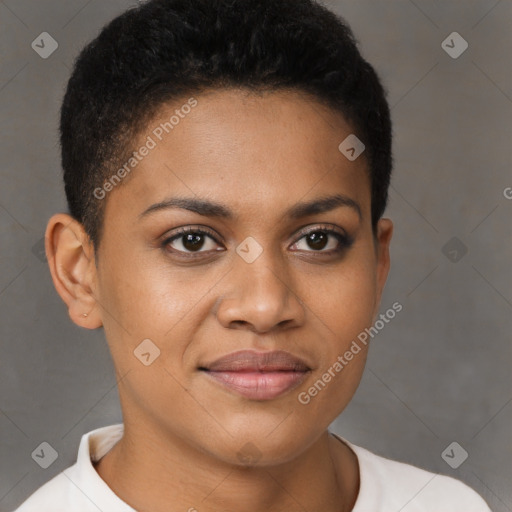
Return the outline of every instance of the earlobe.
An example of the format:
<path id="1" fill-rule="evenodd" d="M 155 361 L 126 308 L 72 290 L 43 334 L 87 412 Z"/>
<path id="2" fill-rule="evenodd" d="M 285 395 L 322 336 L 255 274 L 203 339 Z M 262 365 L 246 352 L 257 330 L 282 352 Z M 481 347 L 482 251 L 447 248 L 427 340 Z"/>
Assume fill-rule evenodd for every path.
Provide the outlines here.
<path id="1" fill-rule="evenodd" d="M 45 245 L 47 258 L 53 282 L 58 293 L 67 306 L 69 315 L 75 324 L 85 328 L 94 329 L 102 326 L 100 312 L 94 294 L 96 286 L 96 271 L 93 247 L 82 225 L 70 216 L 66 214 L 57 214 L 52 216 L 48 223 L 45 236 Z"/>

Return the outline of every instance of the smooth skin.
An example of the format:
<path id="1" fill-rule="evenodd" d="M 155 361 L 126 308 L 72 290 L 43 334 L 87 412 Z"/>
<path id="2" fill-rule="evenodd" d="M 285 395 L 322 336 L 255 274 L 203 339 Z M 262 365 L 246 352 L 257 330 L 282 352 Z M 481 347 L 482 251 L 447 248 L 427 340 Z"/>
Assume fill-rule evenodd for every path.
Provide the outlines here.
<path id="1" fill-rule="evenodd" d="M 199 512 L 235 511 L 256 512 L 319 510 L 326 512 L 351 511 L 359 491 L 359 467 L 353 450 L 329 434 L 327 428 L 349 403 L 360 381 L 368 352 L 364 347 L 306 406 L 298 401 L 298 394 L 309 389 L 376 317 L 389 268 L 389 248 L 393 227 L 390 219 L 380 219 L 375 237 L 371 225 L 370 183 L 364 154 L 350 162 L 337 148 L 353 130 L 341 115 L 306 95 L 292 90 L 257 94 L 241 89 L 208 91 L 196 96 L 198 105 L 147 155 L 121 184 L 107 194 L 102 237 L 96 256 L 81 224 L 62 212 L 51 217 L 46 232 L 48 259 L 55 287 L 67 306 L 71 320 L 81 327 L 95 329 L 103 326 L 115 366 L 126 434 L 95 467 L 101 477 L 119 497 L 139 511 L 164 512 L 195 509 Z M 210 379 L 198 368 L 226 354 L 243 349 L 287 351 L 305 360 L 312 371 L 300 386 L 268 401 L 247 399 Z M 159 208 L 143 214 L 151 206 L 175 197 L 201 199 L 221 204 L 232 212 L 232 218 L 204 215 L 182 208 Z M 287 210 L 301 203 L 314 201 L 337 194 L 351 199 L 359 209 L 346 204 L 298 218 L 287 216 Z M 133 145 L 135 151 L 159 123 L 169 118 L 187 99 L 164 106 Z M 160 355 L 147 367 L 133 354 L 137 346 L 148 337 L 160 349 Z M 264 249 L 260 256 L 249 264 L 235 250 L 249 236 Z M 209 231 L 192 246 L 182 236 L 169 241 L 178 228 L 188 226 Z M 332 234 L 325 235 L 323 246 L 317 232 L 328 228 L 353 240 L 346 247 Z M 317 233 L 315 243 L 301 229 Z M 250 463 L 239 455 L 253 453 Z"/>

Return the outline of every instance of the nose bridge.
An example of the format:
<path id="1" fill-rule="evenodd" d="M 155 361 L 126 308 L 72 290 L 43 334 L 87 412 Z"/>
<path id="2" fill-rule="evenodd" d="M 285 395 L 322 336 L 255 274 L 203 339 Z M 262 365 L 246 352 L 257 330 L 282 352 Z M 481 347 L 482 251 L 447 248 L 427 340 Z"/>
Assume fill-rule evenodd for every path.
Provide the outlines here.
<path id="1" fill-rule="evenodd" d="M 252 303 L 261 302 L 260 308 L 270 307 L 274 302 L 274 306 L 278 306 L 286 302 L 286 298 L 290 292 L 287 276 L 288 274 L 283 265 L 279 264 L 275 255 L 271 254 L 270 249 L 262 253 L 253 263 L 239 262 L 241 269 L 240 275 L 243 282 L 242 291 L 247 292 L 242 294 L 244 298 L 249 298 Z"/>
<path id="2" fill-rule="evenodd" d="M 239 247 L 233 263 L 235 267 L 231 273 L 231 284 L 229 293 L 222 301 L 217 311 L 218 320 L 226 327 L 238 327 L 242 325 L 254 330 L 263 332 L 270 330 L 278 325 L 297 325 L 303 321 L 304 312 L 290 281 L 289 273 L 286 269 L 286 265 L 276 252 L 269 249 L 264 250 L 253 260 L 244 257 L 256 248 L 250 246 L 250 240 L 248 250 L 245 254 L 243 242 Z"/>

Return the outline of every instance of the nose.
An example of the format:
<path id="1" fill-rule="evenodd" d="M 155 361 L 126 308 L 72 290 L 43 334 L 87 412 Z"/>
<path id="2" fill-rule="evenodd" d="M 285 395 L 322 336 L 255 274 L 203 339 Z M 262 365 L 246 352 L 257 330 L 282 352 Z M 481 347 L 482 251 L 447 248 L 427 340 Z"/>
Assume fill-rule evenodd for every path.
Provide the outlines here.
<path id="1" fill-rule="evenodd" d="M 248 263 L 240 258 L 234 263 L 236 267 L 228 275 L 228 290 L 217 302 L 216 313 L 219 322 L 226 328 L 245 329 L 260 333 L 265 333 L 270 331 L 295 327 L 303 324 L 305 316 L 305 311 L 303 303 L 298 296 L 289 277 L 289 273 L 282 267 L 278 268 L 270 259 L 265 250 L 255 262 Z"/>

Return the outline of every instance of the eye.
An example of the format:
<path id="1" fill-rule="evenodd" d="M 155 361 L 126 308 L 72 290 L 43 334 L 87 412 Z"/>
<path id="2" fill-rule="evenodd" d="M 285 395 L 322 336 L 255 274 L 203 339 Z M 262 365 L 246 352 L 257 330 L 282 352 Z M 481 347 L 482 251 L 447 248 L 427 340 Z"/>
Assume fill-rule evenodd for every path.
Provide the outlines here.
<path id="1" fill-rule="evenodd" d="M 345 234 L 336 230 L 318 226 L 306 231 L 301 231 L 302 236 L 292 247 L 298 246 L 298 250 L 303 250 L 307 252 L 317 252 L 330 254 L 340 252 L 349 247 L 353 242 L 352 238 Z M 303 242 L 301 247 L 300 248 L 301 242 Z"/>
<path id="2" fill-rule="evenodd" d="M 162 248 L 180 256 L 189 257 L 193 257 L 197 254 L 221 250 L 216 248 L 219 244 L 214 233 L 212 231 L 199 227 L 190 226 L 177 229 L 171 236 L 166 238 L 162 243 Z M 315 252 L 323 254 L 333 254 L 341 252 L 347 248 L 353 243 L 353 239 L 343 232 L 324 226 L 317 226 L 308 230 L 302 230 L 298 233 L 302 236 L 293 244 L 294 250 L 309 252 Z"/>
<path id="3" fill-rule="evenodd" d="M 194 227 L 190 226 L 190 227 L 179 228 L 172 236 L 168 237 L 162 242 L 162 246 L 172 252 L 188 255 L 216 250 L 215 247 L 218 243 L 213 233 L 203 228 Z"/>

